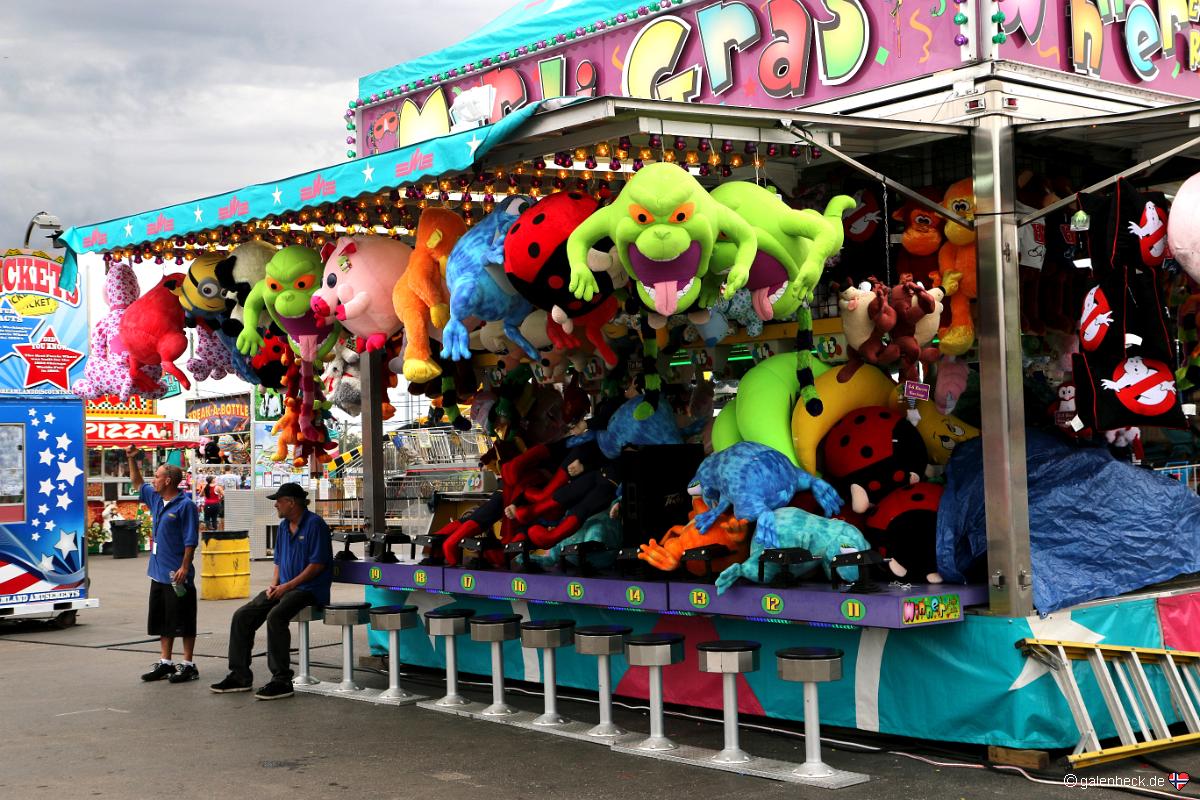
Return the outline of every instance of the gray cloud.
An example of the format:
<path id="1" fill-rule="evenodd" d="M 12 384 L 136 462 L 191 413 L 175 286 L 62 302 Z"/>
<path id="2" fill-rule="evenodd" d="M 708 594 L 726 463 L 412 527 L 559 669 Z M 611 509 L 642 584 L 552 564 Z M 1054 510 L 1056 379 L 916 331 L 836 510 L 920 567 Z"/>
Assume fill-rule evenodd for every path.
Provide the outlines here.
<path id="1" fill-rule="evenodd" d="M 66 225 L 82 225 L 226 191 L 344 160 L 346 131 L 341 116 L 361 76 L 458 41 L 493 18 L 507 4 L 493 0 L 438 0 L 435 26 L 417 27 L 412 15 L 427 14 L 428 5 L 414 0 L 363 0 L 349 5 L 308 0 L 211 1 L 191 4 L 113 0 L 101 3 L 76 0 L 39 4 L 0 0 L 4 10 L 0 45 L 0 247 L 18 246 L 30 216 L 43 208 L 60 216 Z"/>

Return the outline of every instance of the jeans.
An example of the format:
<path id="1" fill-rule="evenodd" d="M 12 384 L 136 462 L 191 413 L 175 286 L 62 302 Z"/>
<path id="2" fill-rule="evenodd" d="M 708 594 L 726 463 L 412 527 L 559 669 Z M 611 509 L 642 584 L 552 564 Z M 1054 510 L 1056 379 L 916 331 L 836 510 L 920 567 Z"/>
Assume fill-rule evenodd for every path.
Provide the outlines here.
<path id="1" fill-rule="evenodd" d="M 228 658 L 231 675 L 240 682 L 248 684 L 254 679 L 251 669 L 252 650 L 256 631 L 266 622 L 268 666 L 275 681 L 290 683 L 294 674 L 290 660 L 290 621 L 302 608 L 318 604 L 314 595 L 306 590 L 294 589 L 275 599 L 268 598 L 264 590 L 234 613 L 231 625 Z"/>

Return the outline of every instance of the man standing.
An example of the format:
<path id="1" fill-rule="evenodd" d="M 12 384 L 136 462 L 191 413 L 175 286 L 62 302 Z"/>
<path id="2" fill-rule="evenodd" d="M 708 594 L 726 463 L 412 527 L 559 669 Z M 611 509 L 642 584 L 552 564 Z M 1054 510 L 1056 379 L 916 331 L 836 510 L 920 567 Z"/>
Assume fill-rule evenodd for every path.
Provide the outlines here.
<path id="1" fill-rule="evenodd" d="M 247 692 L 252 686 L 251 656 L 256 631 L 266 622 L 268 662 L 273 678 L 255 693 L 258 700 L 273 700 L 293 695 L 293 673 L 290 660 L 290 622 L 300 609 L 311 605 L 324 606 L 329 602 L 333 556 L 329 527 L 321 517 L 308 510 L 307 492 L 297 483 L 283 483 L 271 497 L 281 522 L 276 539 L 274 553 L 275 570 L 270 586 L 235 612 L 231 623 L 229 653 L 229 676 L 210 687 L 214 693 Z"/>
<path id="2" fill-rule="evenodd" d="M 199 541 L 198 514 L 195 505 L 178 489 L 184 475 L 178 466 L 164 464 L 158 467 L 152 480 L 146 483 L 140 469 L 141 451 L 131 445 L 127 451 L 132 486 L 138 490 L 139 501 L 149 507 L 152 521 L 152 547 L 147 574 L 151 579 L 147 634 L 160 637 L 160 660 L 151 671 L 141 676 L 143 681 L 157 681 L 167 677 L 171 683 L 181 683 L 198 679 L 199 673 L 192 659 L 196 635 L 197 603 L 193 557 Z M 177 636 L 183 640 L 183 661 L 173 664 L 173 646 Z"/>

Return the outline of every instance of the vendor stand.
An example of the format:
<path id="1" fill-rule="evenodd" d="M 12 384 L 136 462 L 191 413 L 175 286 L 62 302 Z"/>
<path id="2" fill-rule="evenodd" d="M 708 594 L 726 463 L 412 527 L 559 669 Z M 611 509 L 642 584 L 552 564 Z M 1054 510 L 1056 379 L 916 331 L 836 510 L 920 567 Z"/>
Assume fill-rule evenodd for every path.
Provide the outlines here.
<path id="1" fill-rule="evenodd" d="M 806 5 L 666 1 L 615 14 L 606 2 L 577 3 L 547 10 L 521 4 L 457 47 L 364 78 L 346 116 L 355 146 L 350 163 L 69 232 L 63 237 L 75 253 L 104 252 L 112 259 L 186 258 L 256 238 L 278 245 L 336 246 L 339 234 L 410 237 L 426 209 L 444 205 L 474 223 L 506 194 L 549 195 L 578 188 L 606 200 L 647 165 L 675 161 L 711 188 L 727 180 L 767 180 L 789 191 L 811 175 L 856 175 L 866 191 L 856 198 L 863 228 L 883 228 L 869 267 L 895 276 L 889 222 L 904 202 L 974 232 L 978 271 L 977 350 L 981 444 L 963 448 L 977 459 L 981 498 L 973 525 L 985 538 L 986 564 L 975 582 L 829 586 L 814 581 L 790 587 L 738 585 L 718 594 L 708 582 L 648 575 L 529 574 L 426 563 L 339 561 L 337 579 L 365 585 L 372 603 L 410 602 L 425 610 L 464 601 L 479 612 L 510 611 L 531 616 L 530 603 L 556 603 L 555 613 L 583 623 L 620 622 L 635 630 L 684 632 L 688 639 L 751 639 L 773 647 L 831 645 L 845 650 L 848 679 L 827 688 L 822 719 L 837 725 L 917 737 L 1020 747 L 1070 747 L 1078 738 L 1047 666 L 1013 646 L 1020 638 L 1104 641 L 1139 647 L 1198 647 L 1186 624 L 1200 605 L 1200 595 L 1189 582 L 1113 600 L 1123 589 L 1073 602 L 1034 604 L 1060 588 L 1061 575 L 1033 568 L 1043 554 L 1032 552 L 1026 421 L 1041 414 L 1025 407 L 1019 226 L 1041 217 L 1016 214 L 1017 166 L 1045 166 L 1069 152 L 1076 179 L 1150 170 L 1198 144 L 1189 134 L 1200 105 L 1170 105 L 1200 95 L 1197 67 L 1175 40 L 1130 52 L 1121 32 L 1158 21 L 1140 9 L 1122 20 L 1093 15 L 1086 3 L 1068 23 L 1061 6 L 1033 3 L 1015 14 L 996 2 L 904 9 L 901 15 L 849 0 L 828 20 Z M 387 494 L 382 457 L 383 349 L 366 352 L 361 367 L 364 476 L 364 515 L 372 531 L 386 527 Z M 769 716 L 796 719 L 800 712 L 765 671 L 750 677 L 749 706 Z M 674 702 L 716 707 L 715 688 L 690 669 L 671 688 Z M 419 630 L 402 635 L 404 662 L 436 667 L 443 658 Z M 567 655 L 558 675 L 564 685 L 594 687 L 592 665 Z M 1198 569 L 1193 550 L 1136 584 L 1136 589 Z M 646 687 L 631 675 L 617 675 L 617 693 L 642 696 Z M 485 673 L 486 651 L 465 650 L 461 668 Z M 966 175 L 974 180 L 961 206 L 944 190 Z M 507 675 L 536 681 L 536 666 L 510 662 Z M 1197 38 L 1195 26 L 1179 17 L 1166 26 Z M 1115 732 L 1096 719 L 1101 738 Z M 933 199 L 917 189 L 941 186 Z"/>

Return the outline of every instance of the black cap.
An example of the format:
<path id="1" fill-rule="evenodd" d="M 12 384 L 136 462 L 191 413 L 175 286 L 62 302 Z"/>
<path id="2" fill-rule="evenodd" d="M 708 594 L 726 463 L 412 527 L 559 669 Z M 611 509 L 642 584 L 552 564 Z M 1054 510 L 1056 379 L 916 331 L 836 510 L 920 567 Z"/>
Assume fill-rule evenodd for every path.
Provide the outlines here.
<path id="1" fill-rule="evenodd" d="M 288 482 L 280 485 L 274 494 L 269 495 L 267 499 L 275 500 L 281 498 L 294 498 L 300 500 L 307 500 L 308 496 L 306 490 L 297 483 L 292 482 Z"/>

